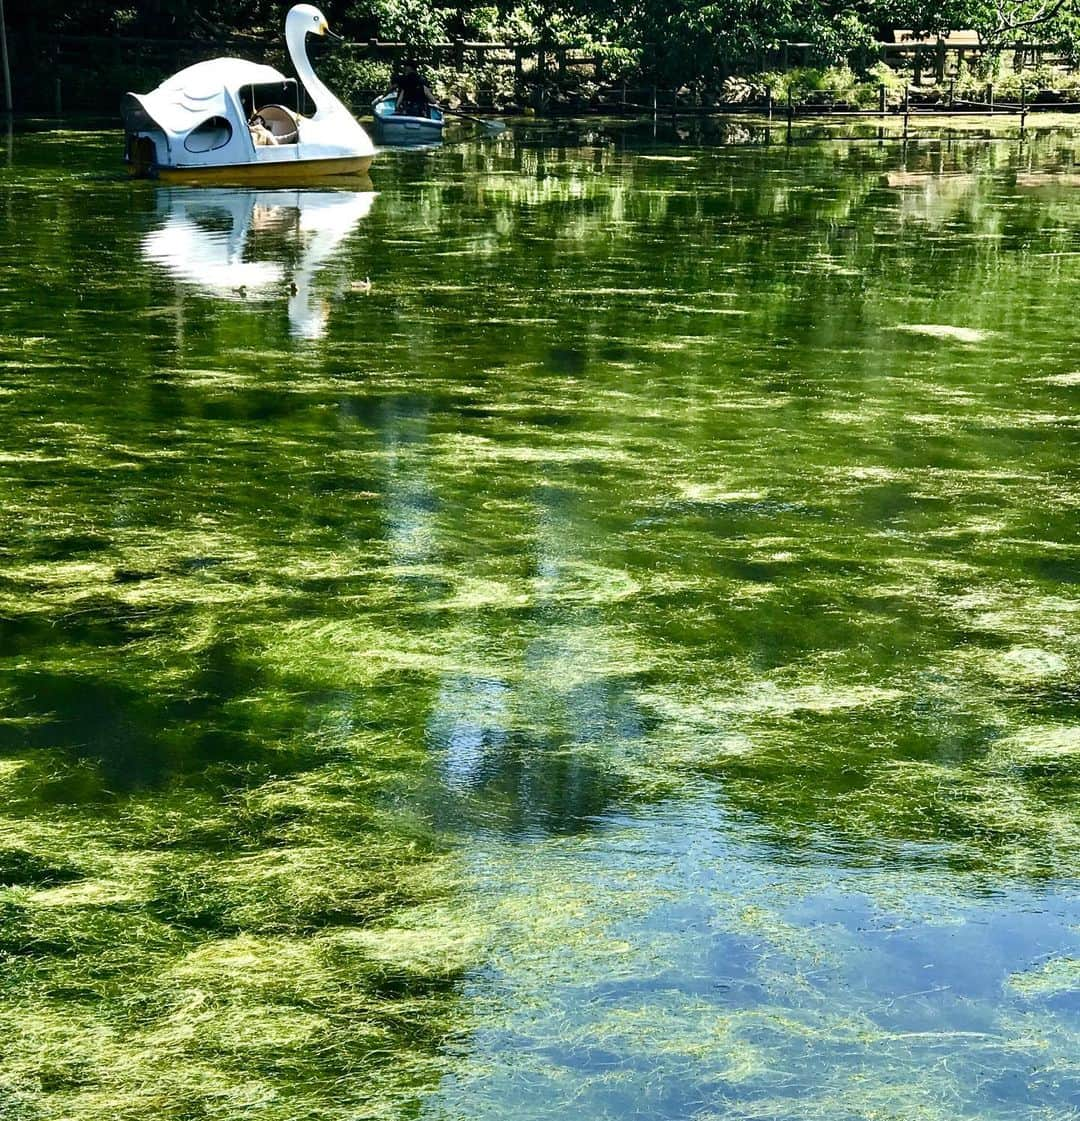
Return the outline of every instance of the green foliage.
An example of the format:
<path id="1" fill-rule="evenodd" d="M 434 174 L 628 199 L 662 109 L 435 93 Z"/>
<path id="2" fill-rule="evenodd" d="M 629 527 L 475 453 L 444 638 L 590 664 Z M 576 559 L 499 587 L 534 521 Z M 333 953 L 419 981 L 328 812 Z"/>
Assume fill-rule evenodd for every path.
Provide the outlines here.
<path id="1" fill-rule="evenodd" d="M 609 78 L 704 90 L 717 88 L 728 75 L 785 69 L 784 42 L 810 43 L 810 53 L 798 60 L 820 70 L 848 67 L 863 74 L 875 59 L 875 44 L 897 27 L 932 36 L 954 28 L 973 28 L 996 50 L 1020 39 L 1056 42 L 1073 51 L 1080 45 L 1079 0 L 1064 0 L 1059 7 L 1027 0 L 858 0 L 854 3 L 835 0 L 700 0 L 686 5 L 675 0 L 636 0 L 627 6 L 610 0 L 498 0 L 444 7 L 417 0 L 321 0 L 331 23 L 356 42 L 372 38 L 409 44 L 418 50 L 455 38 L 589 47 L 603 54 Z M 88 0 L 7 1 L 7 18 L 13 34 L 32 31 L 38 44 L 57 34 L 113 34 L 210 40 L 230 32 L 259 34 L 277 51 L 283 5 L 269 0 L 245 0 L 231 5 L 219 0 L 131 0 L 122 7 L 104 11 Z M 119 90 L 151 84 L 176 68 L 165 58 L 136 81 L 135 61 L 103 58 L 92 67 L 64 68 L 61 75 L 69 103 L 89 104 L 97 93 L 112 105 Z M 323 66 L 348 98 L 364 98 L 384 80 L 381 72 L 325 56 Z M 510 96 L 505 76 L 478 72 L 455 75 L 444 84 L 451 95 L 470 101 L 485 89 L 496 102 Z M 56 74 L 54 57 L 38 49 L 39 59 L 16 79 L 36 89 L 38 100 L 51 105 Z M 780 84 L 799 90 L 814 88 L 798 75 Z M 848 91 L 856 102 L 865 96 L 861 88 Z"/>
<path id="2" fill-rule="evenodd" d="M 1063 0 L 1060 4 L 1044 3 L 1039 0 L 1000 0 L 996 3 L 970 3 L 963 8 L 969 19 L 969 25 L 977 29 L 986 41 L 997 46 L 1017 41 L 1064 42 L 1075 44 L 1080 38 L 1080 13 L 1074 0 Z"/>
<path id="3" fill-rule="evenodd" d="M 343 52 L 328 54 L 320 64 L 320 73 L 329 86 L 348 104 L 355 106 L 365 104 L 390 86 L 392 78 L 392 65 L 388 62 L 351 57 Z"/>
<path id="4" fill-rule="evenodd" d="M 814 18 L 807 30 L 824 57 L 837 61 L 846 58 L 856 51 L 870 48 L 876 39 L 873 28 L 851 10 L 843 10 L 834 18 L 827 18 L 827 10 L 813 11 Z"/>
<path id="5" fill-rule="evenodd" d="M 513 104 L 515 96 L 513 73 L 505 68 L 488 66 L 458 72 L 453 67 L 430 68 L 427 73 L 437 100 L 453 108 L 463 105 L 488 105 L 503 106 Z"/>
<path id="6" fill-rule="evenodd" d="M 880 85 L 885 84 L 888 94 L 901 93 L 905 82 L 887 66 L 878 63 L 864 76 L 859 76 L 846 66 L 819 68 L 798 68 L 786 71 L 769 71 L 753 76 L 749 82 L 763 95 L 766 88 L 770 90 L 775 102 L 786 102 L 789 94 L 793 103 L 797 105 L 812 103 L 845 103 L 868 109 L 877 104 Z"/>
<path id="7" fill-rule="evenodd" d="M 604 74 L 610 79 L 618 79 L 630 77 L 640 69 L 642 62 L 642 56 L 640 51 L 626 46 L 608 43 L 595 45 L 594 51 L 601 60 Z"/>
<path id="8" fill-rule="evenodd" d="M 358 24 L 372 29 L 370 33 L 386 40 L 407 42 L 416 46 L 422 46 L 445 39 L 447 35 L 447 25 L 444 9 L 427 3 L 423 0 L 366 0 L 361 4 L 351 6 L 344 13 L 346 24 L 354 27 Z"/>
<path id="9" fill-rule="evenodd" d="M 996 98 L 1018 102 L 1023 94 L 1030 101 L 1042 90 L 1052 90 L 1072 100 L 1080 91 L 1080 74 L 1073 73 L 1067 74 L 1048 66 L 1044 66 L 1034 69 L 1027 69 L 1018 72 L 1011 68 L 1002 68 L 992 75 Z"/>
<path id="10" fill-rule="evenodd" d="M 902 95 L 906 84 L 905 78 L 891 67 L 881 61 L 868 68 L 862 84 L 875 88 L 881 85 L 885 86 L 888 95 Z"/>

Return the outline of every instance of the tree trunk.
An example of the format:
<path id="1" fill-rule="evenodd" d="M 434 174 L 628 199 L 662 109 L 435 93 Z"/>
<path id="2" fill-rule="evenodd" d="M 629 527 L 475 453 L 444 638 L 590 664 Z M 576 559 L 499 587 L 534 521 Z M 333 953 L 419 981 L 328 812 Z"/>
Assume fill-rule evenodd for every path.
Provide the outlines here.
<path id="1" fill-rule="evenodd" d="M 3 0 L 0 0 L 0 68 L 3 74 L 4 96 L 4 107 L 6 112 L 10 114 L 13 110 L 12 90 L 4 8 Z"/>

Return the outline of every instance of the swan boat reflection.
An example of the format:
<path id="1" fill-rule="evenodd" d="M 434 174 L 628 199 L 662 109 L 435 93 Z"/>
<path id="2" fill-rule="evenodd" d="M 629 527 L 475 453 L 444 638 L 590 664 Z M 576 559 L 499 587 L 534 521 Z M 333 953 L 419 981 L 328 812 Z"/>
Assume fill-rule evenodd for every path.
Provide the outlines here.
<path id="1" fill-rule="evenodd" d="M 287 297 L 290 333 L 298 338 L 320 338 L 325 332 L 329 314 L 328 296 L 336 293 L 333 285 L 315 285 L 318 273 L 373 206 L 376 191 L 322 191 L 178 188 L 160 191 L 158 204 L 163 223 L 142 241 L 143 257 L 167 270 L 174 278 L 207 294 L 228 299 L 265 299 Z M 350 283 L 344 274 L 337 280 L 342 290 Z"/>

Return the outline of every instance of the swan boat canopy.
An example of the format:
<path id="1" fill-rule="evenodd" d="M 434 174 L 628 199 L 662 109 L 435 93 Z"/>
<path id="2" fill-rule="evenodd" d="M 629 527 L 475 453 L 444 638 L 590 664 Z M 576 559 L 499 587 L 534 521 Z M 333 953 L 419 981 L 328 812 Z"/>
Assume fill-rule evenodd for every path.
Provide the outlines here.
<path id="1" fill-rule="evenodd" d="M 370 138 L 341 101 L 317 77 L 308 58 L 305 40 L 309 34 L 324 35 L 330 32 L 324 15 L 310 4 L 297 4 L 287 14 L 284 35 L 290 59 L 315 111 L 309 118 L 297 111 L 297 85 L 269 66 L 233 58 L 219 58 L 199 63 L 178 72 L 148 94 L 126 93 L 121 107 L 126 136 L 126 160 L 130 173 L 181 182 L 254 183 L 294 183 L 308 177 L 366 172 L 376 151 Z"/>

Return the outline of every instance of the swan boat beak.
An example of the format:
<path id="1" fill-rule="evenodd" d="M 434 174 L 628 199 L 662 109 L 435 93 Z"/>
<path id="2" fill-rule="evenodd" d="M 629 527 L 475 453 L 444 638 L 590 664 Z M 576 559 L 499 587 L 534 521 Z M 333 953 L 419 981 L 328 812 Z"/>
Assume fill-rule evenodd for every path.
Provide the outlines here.
<path id="1" fill-rule="evenodd" d="M 316 33 L 322 36 L 327 36 L 340 42 L 344 41 L 342 36 L 330 30 L 327 20 L 323 16 L 316 28 Z"/>

